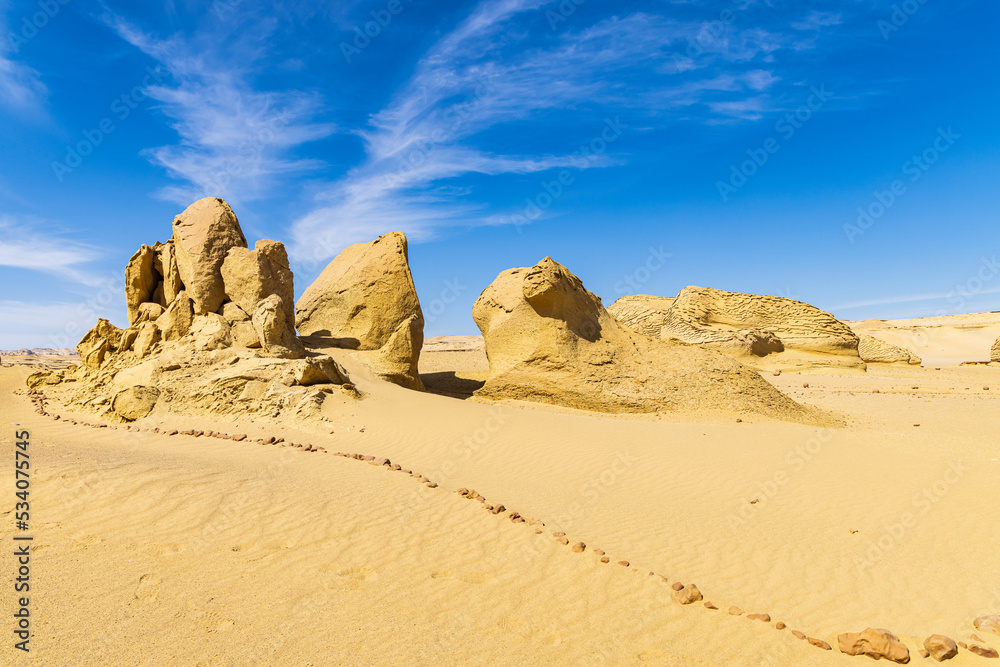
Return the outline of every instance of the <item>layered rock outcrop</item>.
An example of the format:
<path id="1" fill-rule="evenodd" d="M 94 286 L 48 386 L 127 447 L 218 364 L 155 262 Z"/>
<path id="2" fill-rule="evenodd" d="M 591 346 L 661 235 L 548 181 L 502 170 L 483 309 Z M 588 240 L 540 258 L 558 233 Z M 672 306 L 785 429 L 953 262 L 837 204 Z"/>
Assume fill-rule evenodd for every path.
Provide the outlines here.
<path id="1" fill-rule="evenodd" d="M 639 333 L 663 339 L 669 338 L 722 352 L 757 367 L 783 366 L 787 368 L 826 367 L 865 369 L 864 363 L 858 353 L 859 339 L 848 326 L 822 310 L 801 302 L 778 297 L 727 292 L 720 290 L 690 286 L 682 290 L 675 299 L 644 295 L 622 297 L 608 309 L 622 324 Z"/>
<path id="2" fill-rule="evenodd" d="M 866 334 L 859 334 L 859 343 L 858 350 L 860 358 L 867 363 L 905 364 L 910 365 L 921 365 L 922 359 L 905 348 L 896 346 L 882 340 Z"/>
<path id="3" fill-rule="evenodd" d="M 990 356 L 992 362 L 1000 362 L 1000 337 L 994 343 L 992 347 Z"/>
<path id="4" fill-rule="evenodd" d="M 358 243 L 347 248 L 331 262 L 297 302 L 295 323 L 301 335 L 310 336 L 319 345 L 357 350 L 367 365 L 380 377 L 408 388 L 422 390 L 423 386 L 418 373 L 419 352 L 422 346 L 424 320 L 408 263 L 408 251 L 406 237 L 401 232 L 393 232 L 368 243 Z"/>
<path id="5" fill-rule="evenodd" d="M 762 379 L 759 374 L 720 353 L 673 341 L 655 340 L 624 327 L 602 307 L 600 299 L 585 289 L 580 279 L 548 256 L 533 267 L 505 270 L 480 296 L 473 306 L 473 316 L 484 337 L 490 369 L 485 385 L 475 393 L 480 398 L 524 400 L 597 411 L 646 412 L 677 410 L 722 410 L 761 414 L 802 421 L 814 418 L 811 413 Z"/>

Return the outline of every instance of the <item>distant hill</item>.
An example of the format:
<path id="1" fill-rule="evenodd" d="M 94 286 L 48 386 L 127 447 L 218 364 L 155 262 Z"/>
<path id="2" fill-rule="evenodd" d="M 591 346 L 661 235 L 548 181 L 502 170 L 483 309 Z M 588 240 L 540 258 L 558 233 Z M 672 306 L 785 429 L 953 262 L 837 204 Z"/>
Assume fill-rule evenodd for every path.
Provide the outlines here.
<path id="1" fill-rule="evenodd" d="M 0 356 L 19 356 L 42 355 L 71 355 L 75 356 L 79 353 L 74 349 L 68 348 L 61 348 L 57 349 L 51 348 L 34 348 L 30 349 L 10 350 L 0 350 Z"/>

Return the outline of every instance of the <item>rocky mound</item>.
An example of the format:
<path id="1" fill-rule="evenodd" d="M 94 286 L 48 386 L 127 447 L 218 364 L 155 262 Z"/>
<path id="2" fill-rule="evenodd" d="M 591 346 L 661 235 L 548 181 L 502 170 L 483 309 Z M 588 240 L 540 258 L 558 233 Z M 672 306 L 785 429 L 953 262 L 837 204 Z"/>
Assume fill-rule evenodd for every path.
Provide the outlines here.
<path id="1" fill-rule="evenodd" d="M 424 390 L 418 372 L 419 353 L 423 343 L 424 320 L 408 264 L 407 241 L 403 233 L 395 232 L 380 237 L 372 242 L 355 244 L 347 248 L 328 265 L 317 279 L 304 293 L 296 305 L 296 325 L 302 336 L 310 336 L 312 343 L 357 350 L 366 363 L 382 378 L 411 389 Z"/>
<path id="2" fill-rule="evenodd" d="M 991 348 L 991 362 L 1000 362 L 1000 338 L 998 338 Z"/>
<path id="3" fill-rule="evenodd" d="M 627 327 L 641 334 L 656 338 L 660 337 L 660 332 L 667 317 L 667 313 L 676 298 L 645 295 L 626 295 L 616 300 L 607 310 L 614 318 Z"/>
<path id="4" fill-rule="evenodd" d="M 159 404 L 172 404 L 172 411 L 275 415 L 289 410 L 297 417 L 316 413 L 325 396 L 346 383 L 346 375 L 331 357 L 307 352 L 294 330 L 294 279 L 283 244 L 263 239 L 250 250 L 234 213 L 224 200 L 209 197 L 194 203 L 173 221 L 173 236 L 168 242 L 142 246 L 131 258 L 126 269 L 125 289 L 129 326 L 122 330 L 102 318 L 77 345 L 81 363 L 60 371 L 41 371 L 28 377 L 29 387 L 48 385 L 66 390 L 66 403 L 100 412 L 107 418 L 130 421 L 147 415 Z M 356 396 L 349 384 L 346 394 Z"/>
<path id="5" fill-rule="evenodd" d="M 865 369 L 858 352 L 858 338 L 848 326 L 822 310 L 801 302 L 778 297 L 737 293 L 690 286 L 668 301 L 646 295 L 623 297 L 608 309 L 624 324 L 636 332 L 665 339 L 669 338 L 719 351 L 758 367 L 806 368 L 830 366 Z"/>
<path id="6" fill-rule="evenodd" d="M 484 337 L 490 370 L 486 384 L 475 393 L 480 398 L 524 400 L 590 410 L 616 412 L 650 412 L 674 410 L 719 410 L 754 413 L 802 421 L 813 415 L 765 381 L 758 373 L 716 352 L 680 343 L 649 338 L 624 327 L 603 308 L 600 299 L 585 289 L 578 277 L 548 257 L 533 267 L 511 269 L 501 273 L 474 303 L 473 316 Z"/>
<path id="7" fill-rule="evenodd" d="M 867 363 L 877 363 L 898 364 L 921 365 L 922 361 L 918 356 L 906 349 L 891 344 L 869 335 L 859 333 L 859 343 L 858 350 L 860 358 Z"/>

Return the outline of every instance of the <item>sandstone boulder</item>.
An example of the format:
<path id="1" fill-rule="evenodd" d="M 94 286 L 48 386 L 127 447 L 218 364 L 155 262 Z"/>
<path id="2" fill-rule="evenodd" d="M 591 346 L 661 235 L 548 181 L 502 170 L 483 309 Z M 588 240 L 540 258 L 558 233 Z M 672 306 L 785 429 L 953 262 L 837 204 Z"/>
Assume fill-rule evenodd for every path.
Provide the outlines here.
<path id="1" fill-rule="evenodd" d="M 991 362 L 1000 362 L 1000 337 L 994 343 L 991 349 Z"/>
<path id="2" fill-rule="evenodd" d="M 129 325 L 139 322 L 139 309 L 141 304 L 153 301 L 154 292 L 157 285 L 159 276 L 155 270 L 156 251 L 151 247 L 143 244 L 140 248 L 129 260 L 125 273 L 125 291 Z"/>
<path id="3" fill-rule="evenodd" d="M 249 320 L 234 322 L 230 326 L 233 344 L 237 346 L 254 349 L 255 348 L 260 348 L 261 344 L 252 322 Z"/>
<path id="4" fill-rule="evenodd" d="M 887 630 L 869 628 L 860 633 L 843 633 L 838 636 L 839 649 L 843 653 L 854 656 L 863 655 L 876 659 L 884 658 L 899 664 L 907 664 L 910 660 L 909 650 L 895 635 Z"/>
<path id="5" fill-rule="evenodd" d="M 231 301 L 227 301 L 222 307 L 219 312 L 231 325 L 237 322 L 249 321 L 250 317 L 247 311 Z M 250 312 L 254 310 L 252 308 Z"/>
<path id="6" fill-rule="evenodd" d="M 165 243 L 155 245 L 156 255 L 154 266 L 160 277 L 161 283 L 159 287 L 159 298 L 153 299 L 165 307 L 173 302 L 179 292 L 184 289 L 177 264 L 174 242 L 171 238 Z"/>
<path id="7" fill-rule="evenodd" d="M 101 318 L 98 322 L 81 340 L 77 346 L 77 351 L 84 366 L 94 369 L 99 368 L 109 356 L 118 350 L 118 346 L 121 340 L 123 331 L 111 324 L 108 320 Z"/>
<path id="8" fill-rule="evenodd" d="M 844 324 L 828 313 L 804 303 L 780 297 L 736 293 L 691 286 L 682 290 L 675 299 L 645 295 L 625 296 L 614 303 L 608 310 L 623 324 L 636 332 L 661 338 L 669 338 L 719 351 L 757 366 L 780 363 L 793 367 L 832 366 L 863 369 L 865 365 L 858 354 L 858 337 Z"/>
<path id="9" fill-rule="evenodd" d="M 166 341 L 176 340 L 185 336 L 190 332 L 194 317 L 194 306 L 192 300 L 185 291 L 181 291 L 163 314 L 156 321 L 156 326 L 160 329 L 162 339 Z"/>
<path id="10" fill-rule="evenodd" d="M 165 308 L 158 303 L 152 302 L 145 302 L 139 305 L 136 319 L 130 323 L 136 325 L 147 321 L 152 322 L 159 318 L 165 312 Z"/>
<path id="11" fill-rule="evenodd" d="M 347 375 L 329 355 L 321 355 L 312 358 L 296 362 L 296 366 L 293 368 L 295 385 L 308 386 L 318 384 L 344 384 L 347 380 Z"/>
<path id="12" fill-rule="evenodd" d="M 727 410 L 773 415 L 784 419 L 807 420 L 808 411 L 762 379 L 760 375 L 720 353 L 671 341 L 649 338 L 624 327 L 602 307 L 600 299 L 585 289 L 580 279 L 548 256 L 533 267 L 505 270 L 480 296 L 473 306 L 473 316 L 484 337 L 490 375 L 475 395 L 481 398 L 525 400 L 607 412 L 653 412 L 661 410 Z"/>
<path id="13" fill-rule="evenodd" d="M 112 408 L 116 414 L 129 422 L 146 416 L 151 412 L 160 396 L 160 392 L 156 387 L 146 386 L 133 386 L 118 392 L 113 399 Z"/>
<path id="14" fill-rule="evenodd" d="M 408 264 L 407 238 L 401 233 L 393 232 L 368 243 L 356 244 L 347 248 L 328 265 L 317 279 L 304 293 L 296 305 L 296 324 L 301 335 L 315 337 L 328 345 L 357 350 L 377 374 L 388 380 L 413 389 L 423 389 L 417 369 L 419 354 L 423 341 L 423 316 Z"/>
<path id="15" fill-rule="evenodd" d="M 256 243 L 254 250 L 238 247 L 230 248 L 222 265 L 221 269 L 226 295 L 245 313 L 252 313 L 260 301 L 273 294 L 280 296 L 286 309 L 286 317 L 290 322 L 295 320 L 293 276 L 284 245 L 278 242 L 266 240 L 261 240 Z"/>
<path id="16" fill-rule="evenodd" d="M 899 364 L 919 365 L 923 362 L 919 357 L 908 350 L 891 344 L 866 334 L 859 334 L 859 343 L 858 350 L 860 358 L 867 363 L 876 363 Z"/>
<path id="17" fill-rule="evenodd" d="M 131 348 L 138 359 L 142 359 L 150 354 L 160 339 L 160 329 L 154 322 L 144 322 L 138 325 L 138 333 Z"/>
<path id="18" fill-rule="evenodd" d="M 289 320 L 287 314 L 288 310 L 282 298 L 276 294 L 272 294 L 258 303 L 252 316 L 252 324 L 262 347 L 271 356 L 279 358 L 299 358 L 305 355 L 304 347 L 296 335 L 293 321 Z"/>
<path id="19" fill-rule="evenodd" d="M 215 313 L 195 316 L 191 327 L 191 332 L 194 336 L 195 348 L 201 351 L 205 351 L 221 349 L 232 346 L 233 340 L 230 325 L 224 317 Z"/>
<path id="20" fill-rule="evenodd" d="M 955 657 L 958 653 L 958 647 L 955 641 L 948 637 L 939 634 L 935 634 L 924 640 L 923 645 L 924 649 L 928 652 L 929 656 L 939 662 Z"/>
<path id="21" fill-rule="evenodd" d="M 208 197 L 195 202 L 173 220 L 173 241 L 176 263 L 180 279 L 192 300 L 196 315 L 216 312 L 226 300 L 221 268 L 229 250 L 234 247 L 247 248 L 247 243 L 234 213 L 227 203 L 220 198 Z"/>

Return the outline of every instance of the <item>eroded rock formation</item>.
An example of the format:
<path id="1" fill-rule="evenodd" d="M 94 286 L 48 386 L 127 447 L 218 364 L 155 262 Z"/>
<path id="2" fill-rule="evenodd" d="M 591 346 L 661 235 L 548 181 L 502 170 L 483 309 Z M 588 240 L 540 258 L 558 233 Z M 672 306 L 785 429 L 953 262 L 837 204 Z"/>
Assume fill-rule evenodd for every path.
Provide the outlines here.
<path id="1" fill-rule="evenodd" d="M 859 341 L 858 352 L 863 361 L 867 363 L 904 364 L 913 365 L 921 365 L 922 361 L 917 355 L 904 348 L 896 346 L 882 340 L 866 334 L 859 334 Z"/>
<path id="2" fill-rule="evenodd" d="M 813 415 L 762 379 L 759 374 L 720 353 L 677 342 L 652 339 L 624 327 L 602 307 L 600 299 L 585 289 L 579 278 L 548 257 L 532 267 L 506 270 L 483 292 L 473 306 L 473 316 L 484 337 L 490 368 L 488 380 L 475 394 L 482 398 L 533 401 L 589 410 L 623 412 L 653 412 L 663 410 L 722 410 L 764 414 L 786 419 L 807 420 Z"/>
<path id="3" fill-rule="evenodd" d="M 858 353 L 859 339 L 848 326 L 822 310 L 801 302 L 779 297 L 745 294 L 691 286 L 683 289 L 676 298 L 637 295 L 622 297 L 608 309 L 621 323 L 638 333 L 662 339 L 669 338 L 721 352 L 756 367 L 806 368 L 829 367 L 863 369 L 865 365 Z"/>
<path id="4" fill-rule="evenodd" d="M 408 388 L 422 390 L 423 386 L 418 373 L 418 360 L 423 341 L 424 320 L 408 263 L 407 240 L 401 232 L 393 232 L 368 243 L 360 243 L 348 247 L 330 263 L 316 280 L 303 294 L 296 305 L 296 325 L 301 335 L 312 337 L 316 344 L 355 350 L 377 375 Z"/>

